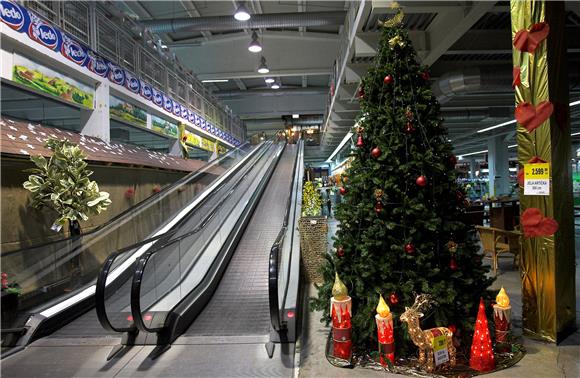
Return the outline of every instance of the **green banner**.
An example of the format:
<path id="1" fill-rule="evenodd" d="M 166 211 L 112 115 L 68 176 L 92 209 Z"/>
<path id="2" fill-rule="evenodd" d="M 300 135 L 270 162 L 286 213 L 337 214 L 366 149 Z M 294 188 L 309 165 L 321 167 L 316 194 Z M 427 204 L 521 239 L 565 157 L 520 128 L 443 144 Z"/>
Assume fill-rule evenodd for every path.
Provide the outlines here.
<path id="1" fill-rule="evenodd" d="M 110 96 L 110 114 L 115 117 L 140 127 L 147 127 L 147 116 L 146 111 L 130 103 L 118 98 L 114 96 Z"/>
<path id="2" fill-rule="evenodd" d="M 167 136 L 174 138 L 178 138 L 178 128 L 177 124 L 168 121 L 160 117 L 154 116 L 152 114 L 152 130 Z"/>
<path id="3" fill-rule="evenodd" d="M 80 105 L 92 109 L 94 108 L 94 98 L 95 90 L 89 86 L 81 83 L 41 64 L 20 55 L 14 53 L 14 61 L 12 73 L 12 81 L 61 99 L 71 103 Z"/>

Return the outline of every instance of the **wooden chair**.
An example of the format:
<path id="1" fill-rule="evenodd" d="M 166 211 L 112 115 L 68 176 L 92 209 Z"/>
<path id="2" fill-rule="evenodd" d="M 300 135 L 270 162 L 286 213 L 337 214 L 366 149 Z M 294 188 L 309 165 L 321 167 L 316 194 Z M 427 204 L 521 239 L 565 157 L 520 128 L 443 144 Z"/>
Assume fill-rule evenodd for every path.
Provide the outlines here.
<path id="1" fill-rule="evenodd" d="M 517 259 L 519 256 L 521 248 L 521 234 L 517 231 L 511 231 L 503 230 L 491 227 L 475 226 L 479 234 L 483 249 L 484 257 L 491 258 L 494 275 L 497 275 L 498 263 L 498 258 L 507 253 L 511 253 L 513 256 L 514 266 L 517 265 Z"/>

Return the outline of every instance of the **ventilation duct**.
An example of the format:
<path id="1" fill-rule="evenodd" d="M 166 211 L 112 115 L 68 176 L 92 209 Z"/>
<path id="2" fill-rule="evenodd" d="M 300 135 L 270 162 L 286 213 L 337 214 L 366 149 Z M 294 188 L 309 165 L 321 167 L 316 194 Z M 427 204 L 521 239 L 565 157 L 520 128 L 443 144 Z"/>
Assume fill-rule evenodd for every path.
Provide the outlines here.
<path id="1" fill-rule="evenodd" d="M 223 31 L 249 29 L 272 28 L 288 28 L 309 27 L 333 25 L 343 25 L 347 13 L 343 11 L 337 11 L 335 12 L 284 13 L 266 14 L 254 14 L 249 21 L 239 21 L 230 16 L 222 16 L 152 20 L 141 21 L 140 24 L 145 28 L 155 33 L 195 32 L 208 31 Z"/>

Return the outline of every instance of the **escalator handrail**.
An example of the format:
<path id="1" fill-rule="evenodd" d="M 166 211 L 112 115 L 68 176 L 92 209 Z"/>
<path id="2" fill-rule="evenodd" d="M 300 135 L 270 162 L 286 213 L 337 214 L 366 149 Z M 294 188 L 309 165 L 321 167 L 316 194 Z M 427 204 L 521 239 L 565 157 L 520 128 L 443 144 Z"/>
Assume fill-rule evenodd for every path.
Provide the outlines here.
<path id="1" fill-rule="evenodd" d="M 133 277 L 133 281 L 131 291 L 131 310 L 134 323 L 139 330 L 151 333 L 161 331 L 163 327 L 150 328 L 145 323 L 141 309 L 141 286 L 145 269 L 152 256 L 165 249 L 166 246 L 178 242 L 183 239 L 193 235 L 205 227 L 213 217 L 236 189 L 239 183 L 246 179 L 252 170 L 250 168 L 243 176 L 239 178 L 233 188 L 229 191 L 224 199 L 210 211 L 199 226 L 195 229 L 183 235 L 168 241 L 163 245 L 142 255 L 137 262 Z M 267 150 L 264 149 L 258 159 L 254 160 L 254 167 L 260 160 Z"/>
<path id="2" fill-rule="evenodd" d="M 279 257 L 280 247 L 283 245 L 288 228 L 288 224 L 292 201 L 292 196 L 294 189 L 296 177 L 296 170 L 300 149 L 296 153 L 291 183 L 287 200 L 285 214 L 282 227 L 277 236 L 271 248 L 269 258 L 268 278 L 269 306 L 270 318 L 273 329 L 277 332 L 283 331 L 286 327 L 282 319 L 281 313 L 279 308 L 280 302 L 278 287 L 279 285 Z"/>
<path id="3" fill-rule="evenodd" d="M 162 234 L 145 240 L 138 243 L 114 252 L 108 256 L 102 267 L 97 279 L 95 294 L 95 307 L 98 319 L 101 325 L 108 331 L 121 332 L 127 332 L 133 330 L 135 327 L 118 328 L 114 327 L 110 321 L 107 314 L 105 302 L 106 300 L 106 282 L 112 265 L 117 258 L 124 253 L 133 249 L 135 249 L 147 244 L 155 242 L 163 238 L 167 238 L 177 231 L 175 229 Z"/>
<path id="4" fill-rule="evenodd" d="M 95 301 L 97 316 L 102 326 L 109 331 L 122 332 L 132 331 L 134 327 L 117 328 L 112 325 L 107 314 L 105 302 L 106 302 L 106 284 L 111 267 L 116 258 L 127 251 L 135 249 L 147 244 L 165 240 L 165 242 L 155 250 L 160 249 L 169 244 L 175 240 L 179 240 L 181 237 L 171 240 L 169 240 L 177 231 L 182 223 L 187 219 L 187 214 L 168 231 L 162 234 L 152 237 L 140 242 L 116 251 L 110 254 L 104 263 L 97 279 L 95 294 Z M 188 214 L 191 213 L 201 206 L 205 204 L 209 199 L 214 197 L 212 195 L 208 195 L 201 200 L 195 207 L 190 210 Z M 230 181 L 226 180 L 211 190 L 215 193 Z M 255 150 L 262 149 L 268 144 L 264 143 Z M 198 232 L 199 225 L 193 232 Z"/>
<path id="5" fill-rule="evenodd" d="M 107 226 L 116 222 L 123 217 L 143 207 L 166 193 L 171 189 L 178 186 L 187 181 L 203 173 L 204 170 L 230 156 L 235 152 L 247 147 L 250 143 L 245 143 L 214 160 L 206 163 L 201 167 L 195 171 L 189 173 L 173 183 L 161 189 L 161 191 L 157 192 L 135 205 L 127 209 L 116 215 L 104 223 L 89 231 L 80 235 L 83 239 L 90 236 L 103 229 Z M 63 243 L 75 239 L 80 239 L 76 235 L 52 241 L 41 243 L 11 251 L 3 253 L 3 257 L 22 252 L 28 250 L 41 248 L 59 243 Z M 73 249 L 80 247 L 82 245 L 76 245 Z"/>

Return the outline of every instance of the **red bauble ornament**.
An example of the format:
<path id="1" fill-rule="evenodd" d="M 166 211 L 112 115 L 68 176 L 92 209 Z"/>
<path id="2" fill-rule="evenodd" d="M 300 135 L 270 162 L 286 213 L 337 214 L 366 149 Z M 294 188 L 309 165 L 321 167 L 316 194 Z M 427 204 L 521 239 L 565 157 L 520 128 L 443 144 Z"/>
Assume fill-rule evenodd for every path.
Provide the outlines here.
<path id="1" fill-rule="evenodd" d="M 418 177 L 417 177 L 416 181 L 416 185 L 420 187 L 425 187 L 427 184 L 427 180 L 426 176 L 422 175 Z"/>
<path id="2" fill-rule="evenodd" d="M 336 252 L 337 256 L 342 257 L 344 256 L 345 252 L 343 247 L 338 247 Z"/>
<path id="3" fill-rule="evenodd" d="M 130 199 L 134 197 L 135 195 L 135 190 L 133 188 L 129 188 L 125 193 L 125 197 L 126 199 Z"/>
<path id="4" fill-rule="evenodd" d="M 449 157 L 449 161 L 452 166 L 455 167 L 455 164 L 456 166 L 458 159 L 457 161 L 457 157 L 453 154 L 452 153 Z"/>
<path id="5" fill-rule="evenodd" d="M 422 79 L 426 81 L 430 79 L 430 74 L 426 71 L 420 74 Z"/>
<path id="6" fill-rule="evenodd" d="M 407 122 L 404 132 L 407 134 L 410 134 L 414 133 L 416 129 L 414 127 L 412 123 L 413 122 Z"/>
<path id="7" fill-rule="evenodd" d="M 392 292 L 389 297 L 391 304 L 395 305 L 399 302 L 399 298 L 396 292 Z"/>
<path id="8" fill-rule="evenodd" d="M 405 248 L 405 252 L 409 254 L 414 254 L 415 252 L 415 246 L 411 243 L 407 243 L 404 248 Z"/>
<path id="9" fill-rule="evenodd" d="M 386 84 L 391 84 L 394 80 L 392 76 L 391 75 L 387 75 L 386 77 L 385 75 L 384 82 Z"/>
<path id="10" fill-rule="evenodd" d="M 450 324 L 447 328 L 454 334 L 456 333 L 457 329 L 456 325 L 452 324 Z"/>
<path id="11" fill-rule="evenodd" d="M 358 134 L 358 139 L 356 145 L 356 147 L 360 148 L 364 147 L 364 143 L 363 141 L 362 134 Z"/>
<path id="12" fill-rule="evenodd" d="M 364 99 L 365 92 L 363 87 L 360 87 L 358 91 L 358 98 L 362 99 L 363 97 Z"/>
<path id="13" fill-rule="evenodd" d="M 454 271 L 458 269 L 457 261 L 456 260 L 454 256 L 451 256 L 449 267 L 450 269 Z"/>
<path id="14" fill-rule="evenodd" d="M 382 152 L 379 147 L 376 147 L 372 149 L 371 154 L 373 158 L 379 158 Z"/>
<path id="15" fill-rule="evenodd" d="M 347 189 L 344 187 L 340 187 L 339 191 L 341 195 L 345 195 L 347 193 Z"/>
<path id="16" fill-rule="evenodd" d="M 375 211 L 378 215 L 379 214 L 382 212 L 383 206 L 382 202 L 381 201 L 377 201 L 375 207 Z"/>

